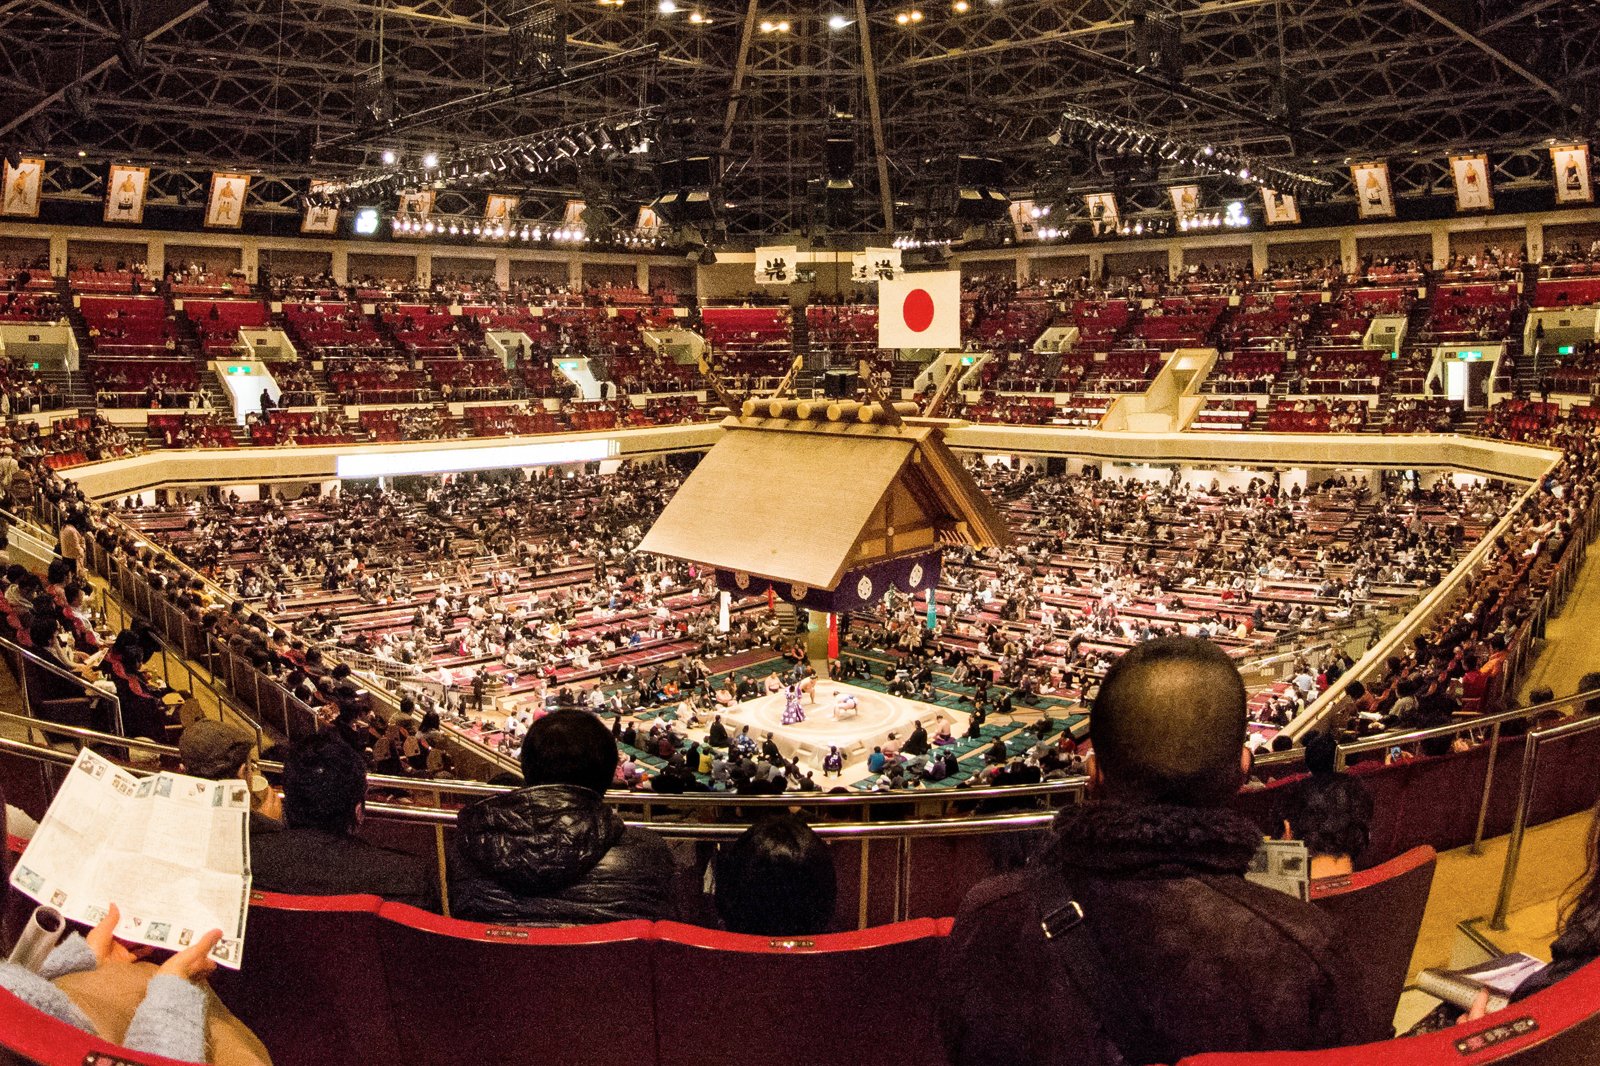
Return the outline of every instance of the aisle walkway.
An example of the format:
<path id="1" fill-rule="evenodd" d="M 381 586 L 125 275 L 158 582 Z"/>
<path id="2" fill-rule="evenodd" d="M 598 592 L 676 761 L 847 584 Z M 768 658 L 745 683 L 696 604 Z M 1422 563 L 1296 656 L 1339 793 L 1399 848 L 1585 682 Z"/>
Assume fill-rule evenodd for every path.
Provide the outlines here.
<path id="1" fill-rule="evenodd" d="M 1592 546 L 1562 610 L 1548 622 L 1542 647 L 1521 685 L 1519 695 L 1525 703 L 1529 692 L 1541 686 L 1548 686 L 1558 698 L 1577 692 L 1579 679 L 1589 672 L 1600 671 L 1600 640 L 1595 639 L 1600 630 L 1600 540 Z"/>

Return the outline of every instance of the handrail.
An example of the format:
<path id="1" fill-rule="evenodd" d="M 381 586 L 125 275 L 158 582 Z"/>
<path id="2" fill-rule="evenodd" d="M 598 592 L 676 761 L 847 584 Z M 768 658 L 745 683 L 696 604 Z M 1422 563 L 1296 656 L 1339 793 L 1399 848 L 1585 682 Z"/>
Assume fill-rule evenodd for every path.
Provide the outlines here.
<path id="1" fill-rule="evenodd" d="M 97 687 L 83 677 L 45 659 L 33 651 L 4 638 L 0 638 L 0 649 L 16 652 L 28 661 L 50 673 L 69 681 L 85 690 L 85 695 L 92 699 L 109 701 L 113 709 L 113 719 L 119 734 L 125 730 L 120 699 L 115 692 L 107 692 Z M 27 691 L 26 669 L 18 679 L 19 690 L 23 696 L 24 706 L 32 707 L 32 700 Z M 67 728 L 50 722 L 50 731 Z M 106 737 L 102 734 L 105 739 L 120 742 L 128 738 L 118 737 Z M 37 726 L 40 719 L 32 716 L 31 721 Z"/>
<path id="2" fill-rule="evenodd" d="M 1540 749 L 1546 743 L 1600 729 L 1600 716 L 1563 723 L 1529 733 L 1524 751 L 1519 791 L 1494 911 L 1490 924 L 1491 930 L 1504 931 L 1507 927 L 1507 918 L 1532 802 Z"/>
<path id="3" fill-rule="evenodd" d="M 910 820 L 855 822 L 819 822 L 813 827 L 819 836 L 864 839 L 908 838 L 953 835 L 969 835 L 995 831 L 1033 830 L 1047 827 L 1056 815 L 1053 811 L 1026 814 L 997 815 L 947 820 Z M 686 839 L 733 839 L 748 827 L 735 823 L 660 822 L 625 818 L 623 823 L 632 828 L 649 829 L 669 838 Z M 441 826 L 455 824 L 457 812 L 447 808 L 414 806 L 370 801 L 364 806 L 368 815 L 404 822 Z M 77 760 L 74 753 L 29 744 L 15 738 L 0 736 L 0 751 L 70 767 Z M 135 776 L 148 776 L 160 771 L 146 767 L 128 766 L 122 768 Z"/>
<path id="4" fill-rule="evenodd" d="M 1082 789 L 1088 778 L 1080 776 L 1056 782 L 942 792 L 866 792 L 846 794 L 786 792 L 780 795 L 750 795 L 731 793 L 698 793 L 670 794 L 609 790 L 604 797 L 617 805 L 728 807 L 771 806 L 790 808 L 799 805 L 837 806 L 867 804 L 900 804 L 937 799 L 957 800 L 963 803 L 997 799 L 1008 800 L 1072 794 Z M 393 791 L 490 796 L 516 791 L 514 787 L 456 778 L 417 778 L 378 774 L 368 774 L 369 788 Z M 50 729 L 92 744 L 105 743 L 134 748 L 177 759 L 180 751 L 174 746 L 139 738 L 122 738 L 82 727 L 52 725 Z M 28 716 L 0 710 L 0 721 L 37 722 Z M 280 773 L 284 764 L 263 759 L 258 765 L 263 772 Z"/>
<path id="5" fill-rule="evenodd" d="M 903 790 L 886 792 L 749 794 L 711 792 L 674 794 L 612 790 L 604 794 L 607 801 L 619 806 L 688 808 L 805 807 L 820 808 L 938 802 L 969 804 L 990 800 L 1008 801 L 1077 796 L 1086 787 L 1088 779 L 1082 775 L 1051 782 L 955 790 Z M 1452 735 L 1487 725 L 1496 727 L 1510 721 L 1539 716 L 1600 697 L 1600 688 L 1470 721 L 1366 739 L 1337 747 L 1341 766 L 1350 755 Z M 374 790 L 484 797 L 515 791 L 515 787 L 454 778 L 417 778 L 369 773 L 368 784 Z M 88 743 L 116 744 L 175 758 L 179 755 L 177 747 L 139 738 L 121 738 L 81 727 L 61 725 L 50 728 Z M 1303 760 L 1303 749 L 1261 756 L 1257 766 L 1287 765 Z M 31 717 L 0 710 L 0 721 L 35 722 Z M 282 771 L 282 763 L 262 760 L 260 770 L 274 774 Z M 406 805 L 408 811 L 427 809 Z M 1600 717 L 1579 720 L 1600 722 Z"/>
<path id="6" fill-rule="evenodd" d="M 1571 704 L 1584 703 L 1600 697 L 1600 689 L 1590 689 L 1561 698 L 1493 714 L 1465 719 L 1447 724 L 1396 733 L 1386 733 L 1339 745 L 1339 766 L 1343 766 L 1349 756 L 1427 740 L 1454 736 L 1466 731 L 1494 726 L 1559 710 Z"/>

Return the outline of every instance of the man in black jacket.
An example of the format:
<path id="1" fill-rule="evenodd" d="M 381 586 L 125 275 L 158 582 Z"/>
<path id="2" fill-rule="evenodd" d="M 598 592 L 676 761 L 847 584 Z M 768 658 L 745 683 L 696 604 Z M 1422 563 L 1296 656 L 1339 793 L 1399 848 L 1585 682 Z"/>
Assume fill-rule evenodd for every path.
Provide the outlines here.
<path id="1" fill-rule="evenodd" d="M 1252 823 L 1226 809 L 1243 780 L 1246 694 L 1238 672 L 1222 650 L 1204 639 L 1170 638 L 1144 643 L 1122 657 L 1107 675 L 1090 716 L 1090 801 L 1061 811 L 1045 849 L 1026 869 L 986 881 L 970 892 L 957 917 L 946 956 L 946 1040 L 956 1065 L 1025 1063 L 1047 1066 L 1171 1063 L 1198 1052 L 1322 1048 L 1387 1038 L 1390 1020 L 1369 1017 L 1330 921 L 1310 905 L 1243 880 L 1262 837 Z"/>
<path id="2" fill-rule="evenodd" d="M 455 917 L 476 921 L 529 925 L 569 925 L 676 917 L 670 892 L 675 866 L 665 841 L 650 831 L 628 828 L 603 800 L 618 765 L 618 750 L 606 727 L 590 711 L 557 709 L 532 723 L 524 740 L 521 757 L 525 788 L 470 804 L 458 816 L 454 851 L 449 864 L 451 910 Z"/>
<path id="3" fill-rule="evenodd" d="M 314 895 L 370 894 L 430 910 L 438 910 L 437 879 L 430 865 L 415 857 L 361 840 L 356 833 L 365 799 L 366 769 L 364 758 L 334 732 L 320 732 L 297 742 L 286 759 L 283 780 L 283 823 L 252 819 L 250 836 L 253 888 L 266 891 Z"/>

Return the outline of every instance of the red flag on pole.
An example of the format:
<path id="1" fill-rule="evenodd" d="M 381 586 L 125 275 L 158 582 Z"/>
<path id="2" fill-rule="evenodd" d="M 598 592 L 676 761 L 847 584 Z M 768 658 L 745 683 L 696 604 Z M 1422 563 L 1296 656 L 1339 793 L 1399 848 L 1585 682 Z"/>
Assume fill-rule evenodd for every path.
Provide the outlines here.
<path id="1" fill-rule="evenodd" d="M 838 614 L 834 612 L 828 612 L 828 658 L 835 661 L 839 656 Z"/>

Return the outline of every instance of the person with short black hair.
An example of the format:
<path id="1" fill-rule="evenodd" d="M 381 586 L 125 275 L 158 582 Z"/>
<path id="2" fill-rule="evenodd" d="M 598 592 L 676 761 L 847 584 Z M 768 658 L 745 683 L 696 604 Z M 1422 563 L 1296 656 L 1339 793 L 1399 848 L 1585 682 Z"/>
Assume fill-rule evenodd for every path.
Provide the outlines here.
<path id="1" fill-rule="evenodd" d="M 1281 822 L 1283 839 L 1304 841 L 1311 860 L 1310 875 L 1313 880 L 1348 875 L 1354 872 L 1356 859 L 1364 852 L 1369 842 L 1374 809 L 1374 800 L 1368 787 L 1358 779 L 1343 773 L 1314 773 L 1289 786 L 1280 797 L 1276 822 Z"/>
<path id="2" fill-rule="evenodd" d="M 419 858 L 364 841 L 356 834 L 364 816 L 367 778 L 365 759 L 334 732 L 323 731 L 304 738 L 291 748 L 283 766 L 283 824 L 252 821 L 250 838 L 253 887 L 260 890 L 309 895 L 375 894 L 389 900 L 432 910 L 439 909 L 436 881 Z"/>
<path id="3" fill-rule="evenodd" d="M 561 709 L 544 715 L 530 724 L 520 752 L 525 788 L 479 801 L 460 811 L 451 869 L 450 897 L 453 916 L 471 920 L 530 925 L 588 924 L 629 919 L 661 919 L 675 916 L 670 890 L 675 868 L 665 841 L 651 831 L 629 828 L 606 804 L 603 795 L 612 782 L 620 759 L 617 745 L 600 719 L 587 710 Z"/>
<path id="4" fill-rule="evenodd" d="M 825 844 L 805 822 L 791 813 L 760 820 L 745 831 L 719 854 L 715 866 L 715 907 L 727 931 L 772 937 L 812 936 L 828 932 L 833 917 L 837 890 L 834 862 Z"/>
<path id="5" fill-rule="evenodd" d="M 1218 646 L 1205 639 L 1176 637 L 1147 641 L 1123 655 L 1108 671 L 1090 713 L 1089 801 L 1060 810 L 1045 849 L 1028 867 L 979 884 L 961 906 L 946 951 L 942 1024 L 953 1064 L 1098 1064 L 1171 1062 L 1206 1051 L 1295 1050 L 1354 1044 L 1390 1036 L 1390 1018 L 1371 1018 L 1333 923 L 1311 905 L 1243 880 L 1262 839 L 1254 824 L 1228 808 L 1245 777 L 1246 693 L 1237 668 Z"/>

